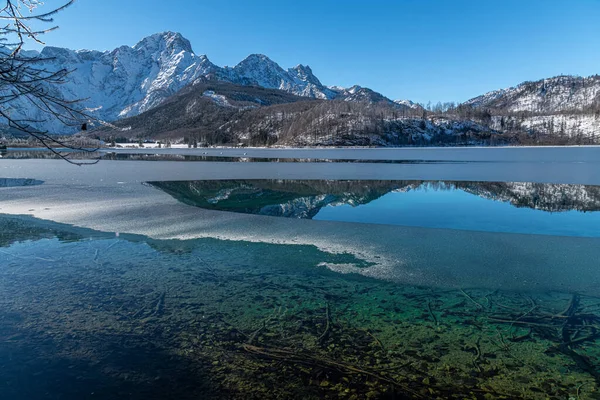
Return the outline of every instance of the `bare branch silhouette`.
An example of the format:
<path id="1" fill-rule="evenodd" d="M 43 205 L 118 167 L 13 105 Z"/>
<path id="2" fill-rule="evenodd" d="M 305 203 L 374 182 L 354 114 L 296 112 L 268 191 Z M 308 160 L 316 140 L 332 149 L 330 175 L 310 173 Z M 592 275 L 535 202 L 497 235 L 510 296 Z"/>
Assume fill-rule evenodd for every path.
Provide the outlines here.
<path id="1" fill-rule="evenodd" d="M 4 120 L 5 124 L 36 139 L 45 147 L 61 158 L 73 164 L 80 165 L 99 162 L 99 159 L 83 162 L 70 160 L 59 148 L 63 148 L 93 153 L 99 148 L 88 149 L 76 144 L 74 140 L 62 139 L 43 129 L 35 128 L 50 120 L 56 120 L 68 127 L 84 127 L 91 121 L 98 120 L 89 114 L 79 105 L 82 99 L 65 99 L 58 90 L 58 86 L 67 82 L 71 71 L 65 68 L 54 71 L 42 66 L 54 58 L 37 55 L 31 56 L 22 49 L 27 41 L 44 44 L 40 37 L 45 34 L 58 28 L 56 25 L 46 29 L 32 29 L 31 22 L 54 23 L 53 16 L 73 4 L 75 0 L 68 1 L 62 5 L 47 12 L 36 12 L 44 4 L 39 0 L 6 0 L 6 5 L 0 9 L 0 22 L 4 21 L 6 25 L 0 27 L 0 120 Z M 10 104 L 18 99 L 25 99 L 31 108 L 39 110 L 46 117 L 42 119 L 31 119 L 11 115 Z"/>

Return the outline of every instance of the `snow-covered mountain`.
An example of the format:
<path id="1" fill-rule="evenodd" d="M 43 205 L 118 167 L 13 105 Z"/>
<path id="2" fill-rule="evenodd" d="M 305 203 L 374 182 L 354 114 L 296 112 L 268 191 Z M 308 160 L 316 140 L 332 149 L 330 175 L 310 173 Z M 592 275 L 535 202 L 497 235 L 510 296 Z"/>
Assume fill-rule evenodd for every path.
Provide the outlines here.
<path id="1" fill-rule="evenodd" d="M 422 110 L 422 108 L 419 104 L 412 102 L 414 101 L 402 99 L 397 99 L 399 100 L 394 100 L 394 103 L 415 110 Z"/>
<path id="2" fill-rule="evenodd" d="M 265 55 L 252 54 L 233 67 L 221 67 L 214 64 L 204 55 L 195 54 L 190 43 L 180 33 L 164 32 L 144 38 L 133 47 L 123 46 L 110 51 L 75 50 L 47 46 L 40 52 L 25 51 L 22 56 L 46 58 L 38 67 L 51 71 L 65 68 L 73 71 L 65 84 L 54 87 L 54 94 L 69 100 L 84 99 L 79 105 L 98 119 L 111 122 L 137 116 L 155 108 L 186 87 L 218 81 L 239 86 L 255 86 L 277 91 L 285 101 L 276 101 L 277 93 L 269 93 L 269 101 L 260 105 L 236 104 L 242 108 L 275 104 L 296 100 L 288 98 L 289 94 L 320 100 L 342 100 L 334 103 L 367 103 L 390 109 L 376 113 L 379 117 L 363 118 L 374 110 L 355 110 L 351 113 L 338 105 L 321 105 L 305 115 L 301 125 L 307 127 L 294 143 L 322 143 L 321 136 L 341 137 L 363 135 L 367 143 L 373 143 L 372 134 L 388 134 L 393 140 L 383 140 L 382 144 L 405 144 L 429 142 L 435 136 L 475 135 L 505 133 L 508 141 L 509 137 L 533 138 L 533 143 L 540 143 L 539 135 L 549 138 L 560 138 L 565 144 L 576 139 L 577 144 L 588 143 L 583 139 L 596 138 L 600 130 L 600 76 L 582 77 L 562 76 L 521 84 L 513 88 L 497 90 L 469 100 L 453 110 L 436 116 L 434 111 L 424 112 L 422 107 L 408 100 L 392 100 L 370 89 L 356 85 L 349 88 L 322 85 L 309 66 L 299 65 L 285 70 Z M 12 118 L 39 122 L 32 124 L 55 133 L 70 133 L 69 128 L 34 107 L 23 97 L 5 106 Z M 243 125 L 275 130 L 270 122 L 283 119 L 276 115 L 265 121 L 257 112 L 255 121 L 242 121 Z M 240 98 L 223 99 L 224 93 L 214 93 L 212 88 L 206 86 L 207 96 L 225 108 Z M 227 126 L 229 138 L 248 136 Z M 198 130 L 199 126 L 188 121 L 184 124 L 187 130 Z M 197 110 L 199 102 L 193 99 L 189 110 Z M 411 138 L 405 141 L 393 139 L 394 135 Z M 182 127 L 165 126 L 168 132 Z M 400 118 L 410 118 L 409 122 L 393 121 Z M 446 120 L 453 120 L 451 128 L 446 127 Z M 273 134 L 279 138 L 287 135 L 282 132 Z M 429 121 L 416 121 L 424 115 Z M 170 108 L 189 111 L 187 107 Z M 170 115 L 165 121 L 172 121 L 175 116 Z M 456 142 L 471 143 L 470 139 Z M 379 118 L 386 113 L 385 121 Z M 435 121 L 443 121 L 442 127 Z M 315 120 L 320 115 L 324 120 Z"/>
<path id="3" fill-rule="evenodd" d="M 280 90 L 301 96 L 320 99 L 344 98 L 355 93 L 343 89 L 335 90 L 323 85 L 308 66 L 301 65 L 285 70 L 265 55 L 252 54 L 234 67 L 220 67 L 210 62 L 206 55 L 195 54 L 189 41 L 179 33 L 163 32 L 144 38 L 134 46 L 122 46 L 111 51 L 75 50 L 46 46 L 40 53 L 27 51 L 29 57 L 40 56 L 49 60 L 37 65 L 50 71 L 66 68 L 72 71 L 67 82 L 59 87 L 60 93 L 66 99 L 84 99 L 81 105 L 101 120 L 111 121 L 136 115 L 153 108 L 184 87 L 201 79 L 218 80 L 241 85 L 251 85 Z M 38 126 L 53 132 L 64 132 L 66 128 L 58 122 L 29 106 L 25 98 L 12 103 L 10 112 L 12 117 L 45 122 Z M 372 92 L 383 98 L 380 94 Z"/>
<path id="4" fill-rule="evenodd" d="M 278 89 L 301 96 L 322 99 L 332 99 L 338 96 L 336 92 L 322 85 L 309 66 L 297 65 L 296 67 L 285 70 L 266 56 L 261 54 L 251 54 L 233 68 L 225 67 L 221 75 L 219 75 L 219 79 L 242 85 L 253 85 L 271 89 Z"/>
<path id="5" fill-rule="evenodd" d="M 336 98 L 342 99 L 345 101 L 361 102 L 374 103 L 379 103 L 381 102 L 391 104 L 396 104 L 391 100 L 381 94 L 370 89 L 362 87 L 358 85 L 355 85 L 347 89 L 343 88 L 338 88 L 336 91 Z"/>
<path id="6" fill-rule="evenodd" d="M 147 37 L 133 47 L 123 46 L 111 51 L 73 50 L 54 47 L 45 47 L 38 56 L 48 60 L 37 65 L 52 72 L 64 68 L 74 71 L 69 75 L 67 82 L 58 87 L 61 96 L 67 100 L 84 99 L 79 106 L 89 109 L 91 114 L 103 120 L 112 121 L 122 117 L 134 115 L 154 107 L 198 77 L 209 74 L 217 69 L 205 56 L 198 56 L 193 53 L 190 42 L 177 33 L 168 32 Z M 29 107 L 26 99 L 21 98 L 11 104 L 13 117 L 41 121 L 48 120 L 40 127 L 53 132 L 65 131 L 64 125 L 33 108 Z M 28 52 L 28 56 L 36 56 L 33 52 Z"/>
<path id="7" fill-rule="evenodd" d="M 579 144 L 595 143 L 600 133 L 600 75 L 594 75 L 589 77 L 569 76 L 559 76 L 536 81 L 522 83 L 515 87 L 493 91 L 467 101 L 462 105 L 471 107 L 489 116 L 488 125 L 492 129 L 510 133 L 521 132 L 537 138 L 541 135 L 547 138 L 556 138 L 555 144 L 563 144 L 569 141 Z"/>
<path id="8" fill-rule="evenodd" d="M 592 107 L 600 105 L 600 75 L 596 75 L 588 77 L 568 76 L 561 76 L 535 81 L 522 83 L 515 87 L 493 91 L 469 100 L 463 104 L 481 108 L 491 108 L 495 113 L 502 112 L 527 112 L 545 114 L 562 112 L 585 111 Z"/>

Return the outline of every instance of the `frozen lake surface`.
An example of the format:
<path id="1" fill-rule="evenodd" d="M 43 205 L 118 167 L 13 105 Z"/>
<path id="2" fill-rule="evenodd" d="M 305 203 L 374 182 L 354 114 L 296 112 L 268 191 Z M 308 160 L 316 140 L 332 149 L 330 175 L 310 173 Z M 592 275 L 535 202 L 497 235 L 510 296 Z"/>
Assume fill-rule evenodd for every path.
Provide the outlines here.
<path id="1" fill-rule="evenodd" d="M 178 149 L 111 149 L 110 152 L 130 154 L 178 154 L 235 157 L 325 159 L 358 160 L 410 160 L 443 161 L 516 162 L 600 162 L 600 146 L 581 146 L 543 147 L 452 147 L 436 148 L 426 147 L 404 148 L 262 148 L 212 148 Z"/>

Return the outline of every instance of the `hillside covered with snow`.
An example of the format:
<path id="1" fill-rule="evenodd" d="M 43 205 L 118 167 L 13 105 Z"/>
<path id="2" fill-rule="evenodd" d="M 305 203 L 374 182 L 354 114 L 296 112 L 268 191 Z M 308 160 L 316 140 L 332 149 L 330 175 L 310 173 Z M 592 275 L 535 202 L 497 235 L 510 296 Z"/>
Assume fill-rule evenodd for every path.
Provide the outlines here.
<path id="1" fill-rule="evenodd" d="M 492 109 L 496 113 L 511 113 L 524 112 L 544 114 L 582 112 L 600 108 L 600 75 L 594 75 L 589 77 L 567 76 L 560 76 L 534 81 L 524 82 L 515 87 L 493 91 L 469 100 L 463 104 L 475 107 Z"/>

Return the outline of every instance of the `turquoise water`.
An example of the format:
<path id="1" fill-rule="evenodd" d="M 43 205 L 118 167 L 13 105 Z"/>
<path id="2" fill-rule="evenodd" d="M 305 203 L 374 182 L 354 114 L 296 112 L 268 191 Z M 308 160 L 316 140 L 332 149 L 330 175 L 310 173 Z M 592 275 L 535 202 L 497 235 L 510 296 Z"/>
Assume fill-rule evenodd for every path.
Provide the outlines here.
<path id="1" fill-rule="evenodd" d="M 569 292 L 465 288 L 447 289 L 409 285 L 331 270 L 323 265 L 357 263 L 358 269 L 371 267 L 348 254 L 332 254 L 305 245 L 283 245 L 209 239 L 179 240 L 156 240 L 141 236 L 100 232 L 28 218 L 0 216 L 0 359 L 0 391 L 6 399 L 102 399 L 323 398 L 521 398 L 534 399 L 597 398 L 600 358 L 597 330 L 600 302 L 597 297 Z"/>

